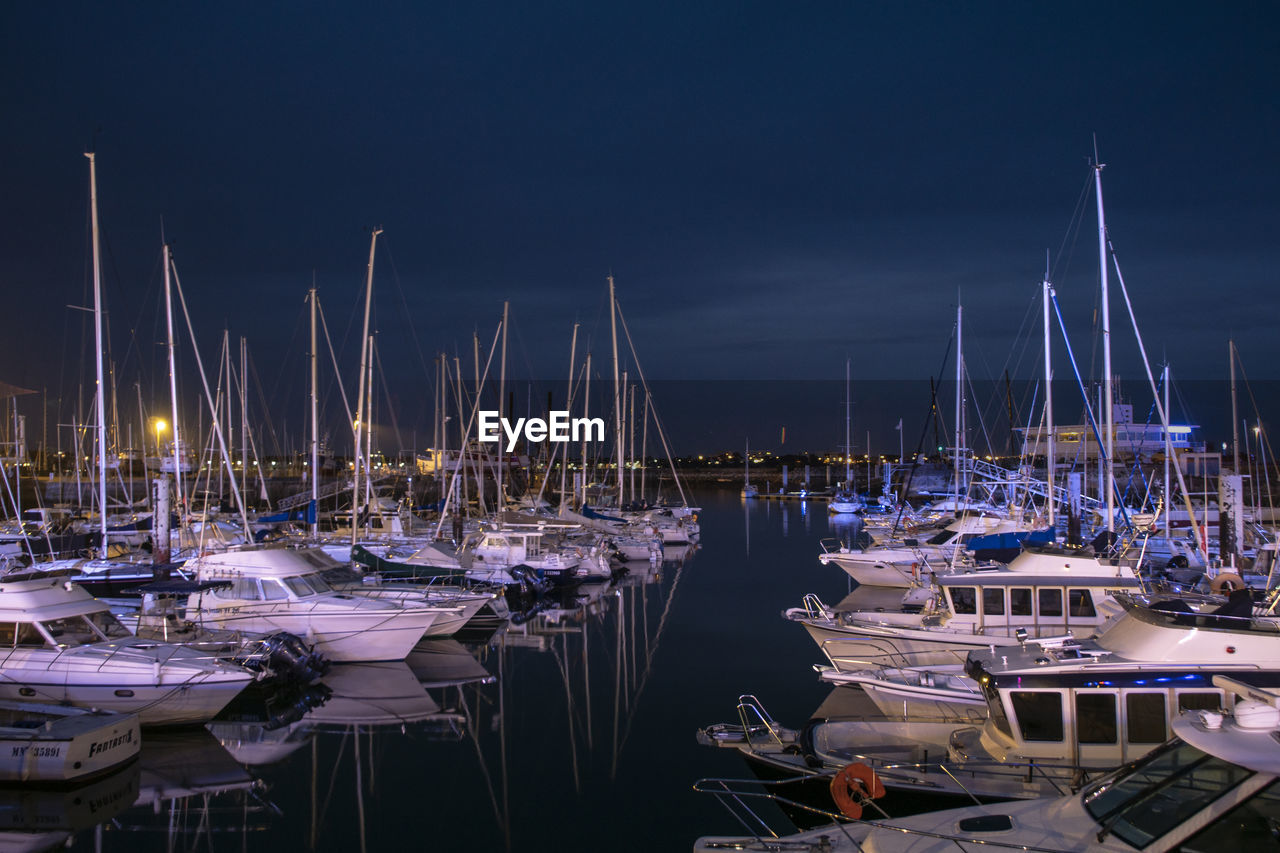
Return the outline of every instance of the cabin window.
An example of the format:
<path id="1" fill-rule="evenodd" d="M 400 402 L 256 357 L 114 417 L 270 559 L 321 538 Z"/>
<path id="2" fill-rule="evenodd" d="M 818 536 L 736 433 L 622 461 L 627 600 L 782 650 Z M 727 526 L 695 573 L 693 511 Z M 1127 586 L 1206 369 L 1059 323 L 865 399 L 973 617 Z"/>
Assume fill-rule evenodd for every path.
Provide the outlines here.
<path id="1" fill-rule="evenodd" d="M 1012 738 L 1012 731 L 999 693 L 991 679 L 984 677 L 980 682 L 984 696 L 987 701 L 990 719 L 996 724 L 997 728 L 1007 736 Z"/>
<path id="2" fill-rule="evenodd" d="M 1061 696 L 1057 691 L 1040 692 L 1024 691 L 1013 691 L 1011 695 L 1011 704 L 1024 741 L 1033 742 L 1061 742 L 1064 738 L 1064 731 Z"/>
<path id="3" fill-rule="evenodd" d="M 1063 617 L 1063 594 L 1061 589 L 1041 589 L 1038 594 L 1039 600 L 1039 611 L 1040 617 Z"/>
<path id="4" fill-rule="evenodd" d="M 0 623 L 0 647 L 13 647 L 15 640 L 17 627 L 15 623 Z"/>
<path id="5" fill-rule="evenodd" d="M 1217 692 L 1196 691 L 1178 692 L 1177 696 L 1179 712 L 1190 710 L 1218 710 L 1221 706 L 1221 695 Z"/>
<path id="6" fill-rule="evenodd" d="M 1096 613 L 1089 590 L 1081 589 L 1071 589 L 1069 593 L 1069 617 L 1074 618 L 1089 618 L 1096 617 Z"/>
<path id="7" fill-rule="evenodd" d="M 306 576 L 293 576 L 283 579 L 283 582 L 294 595 L 299 598 L 307 597 L 315 594 L 315 591 L 307 581 Z"/>
<path id="8" fill-rule="evenodd" d="M 1077 693 L 1076 698 L 1076 724 L 1078 741 L 1082 744 L 1113 744 L 1117 742 L 1116 695 L 1109 693 Z"/>
<path id="9" fill-rule="evenodd" d="M 278 580 L 272 579 L 262 579 L 262 584 L 263 598 L 268 601 L 283 600 L 288 599 L 288 593 Z"/>
<path id="10" fill-rule="evenodd" d="M 953 611 L 957 614 L 976 614 L 976 589 L 973 587 L 953 587 L 951 590 L 951 596 Z"/>
<path id="11" fill-rule="evenodd" d="M 1031 616 L 1033 612 L 1031 588 L 1010 588 L 1009 595 L 1010 615 L 1015 616 Z"/>
<path id="12" fill-rule="evenodd" d="M 41 648 L 45 647 L 47 643 L 44 637 L 36 627 L 34 623 L 17 623 L 17 633 L 15 644 L 18 647 L 36 647 Z"/>
<path id="13" fill-rule="evenodd" d="M 81 615 L 78 615 L 41 623 L 55 643 L 64 646 L 74 646 L 97 642 L 101 639 L 91 628 Z"/>
<path id="14" fill-rule="evenodd" d="M 85 618 L 89 621 L 95 630 L 101 634 L 104 639 L 109 640 L 123 639 L 132 635 L 110 611 L 102 611 L 90 614 L 86 614 Z"/>
<path id="15" fill-rule="evenodd" d="M 1161 693 L 1131 693 L 1126 696 L 1126 716 L 1127 720 L 1126 739 L 1130 744 L 1152 744 L 1163 743 L 1168 739 L 1166 724 L 1165 695 Z"/>
<path id="16" fill-rule="evenodd" d="M 256 579 L 239 577 L 235 580 L 229 593 L 230 597 L 235 599 L 250 600 L 259 600 L 261 596 Z"/>
<path id="17" fill-rule="evenodd" d="M 1003 588 L 983 588 L 983 611 L 984 615 L 1003 615 L 1005 610 L 1004 605 L 1004 592 Z"/>

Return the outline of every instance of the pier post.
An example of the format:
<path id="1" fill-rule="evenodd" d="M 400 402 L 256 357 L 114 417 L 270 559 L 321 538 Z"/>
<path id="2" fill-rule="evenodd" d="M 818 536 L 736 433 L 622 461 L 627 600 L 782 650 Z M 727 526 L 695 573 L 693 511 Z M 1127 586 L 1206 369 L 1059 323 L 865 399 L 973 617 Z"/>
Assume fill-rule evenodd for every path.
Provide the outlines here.
<path id="1" fill-rule="evenodd" d="M 154 481 L 154 511 L 152 521 L 152 548 L 153 566 L 170 563 L 170 489 L 167 477 L 161 476 Z"/>

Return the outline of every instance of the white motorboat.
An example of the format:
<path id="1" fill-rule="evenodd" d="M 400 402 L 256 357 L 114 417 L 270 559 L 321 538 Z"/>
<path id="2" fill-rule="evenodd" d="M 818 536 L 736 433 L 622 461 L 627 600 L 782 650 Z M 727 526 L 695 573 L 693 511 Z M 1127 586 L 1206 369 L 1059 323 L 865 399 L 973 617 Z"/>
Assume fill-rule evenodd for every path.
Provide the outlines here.
<path id="1" fill-rule="evenodd" d="M 423 566 L 448 570 L 462 569 L 469 579 L 487 583 L 520 584 L 528 572 L 554 580 L 567 580 L 577 574 L 583 556 L 575 549 L 561 549 L 544 542 L 544 534 L 538 530 L 486 529 L 466 538 L 460 547 L 455 548 L 446 542 L 430 542 L 402 561 L 409 566 Z"/>
<path id="2" fill-rule="evenodd" d="M 821 564 L 838 566 L 861 585 L 907 587 L 920 582 L 922 575 L 945 571 L 947 566 L 965 563 L 965 545 L 977 537 L 997 533 L 1030 533 L 1031 529 L 1025 522 L 982 516 L 967 516 L 951 522 L 939 530 L 923 531 L 924 537 L 909 534 L 897 543 L 878 544 L 862 549 L 835 542 L 817 558 Z"/>
<path id="3" fill-rule="evenodd" d="M 1036 761 L 1068 761 L 1082 767 L 1113 767 L 1141 756 L 1168 737 L 1167 725 L 1183 710 L 1220 707 L 1232 698 L 1212 683 L 1216 674 L 1263 686 L 1280 683 L 1280 617 L 1253 617 L 1248 591 L 1240 590 L 1235 605 L 1229 603 L 1211 612 L 1156 609 L 1125 598 L 1126 612 L 1090 642 L 1035 644 L 972 653 L 965 670 L 986 693 L 990 715 L 981 729 L 958 730 L 951 736 L 951 754 L 955 760 Z"/>
<path id="4" fill-rule="evenodd" d="M 1213 686 L 1222 692 L 1235 694 L 1232 711 L 1198 710 L 1182 712 L 1172 723 L 1174 739 L 1155 748 L 1148 755 L 1081 789 L 1057 797 L 979 805 L 894 819 L 875 819 L 874 800 L 861 794 L 882 792 L 874 770 L 852 764 L 832 779 L 834 788 L 858 779 L 859 794 L 846 787 L 839 819 L 861 816 L 866 808 L 872 818 L 855 823 L 835 823 L 789 836 L 703 837 L 693 847 L 699 853 L 725 849 L 769 851 L 779 850 L 871 853 L 1006 849 L 1057 851 L 1202 851 L 1275 849 L 1280 799 L 1280 690 L 1258 688 L 1218 675 Z M 741 792 L 726 797 L 724 786 L 703 781 L 697 788 L 716 791 L 727 805 L 745 802 Z"/>
<path id="5" fill-rule="evenodd" d="M 139 608 L 125 610 L 117 603 L 117 616 L 137 637 L 182 645 L 209 656 L 233 662 L 252 670 L 261 680 L 272 679 L 312 683 L 328 668 L 328 661 L 294 634 L 284 631 L 263 634 L 214 627 L 189 618 L 186 605 L 190 598 L 214 588 L 231 586 L 230 581 L 207 581 L 202 583 L 181 578 L 170 578 L 150 582 L 133 591 L 141 595 Z"/>
<path id="6" fill-rule="evenodd" d="M 43 783 L 59 783 L 79 781 L 107 773 L 137 758 L 141 741 L 138 716 L 134 714 L 123 714 L 58 705 L 0 700 L 0 782 Z"/>
<path id="7" fill-rule="evenodd" d="M 335 591 L 321 574 L 335 565 L 321 550 L 256 547 L 201 556 L 186 565 L 200 581 L 230 581 L 232 586 L 210 590 L 188 604 L 188 611 L 197 613 L 202 621 L 226 628 L 261 633 L 288 631 L 314 645 L 315 649 L 334 662 L 402 660 L 442 614 L 439 608 L 375 598 L 360 594 Z"/>
<path id="8" fill-rule="evenodd" d="M 60 703 L 138 715 L 142 725 L 200 724 L 212 718 L 255 678 L 248 670 L 177 645 L 147 640 L 131 635 L 110 612 L 108 606 L 64 578 L 45 576 L 0 579 L 0 699 Z"/>
<path id="9" fill-rule="evenodd" d="M 806 597 L 805 606 L 785 611 L 784 616 L 803 625 L 835 667 L 845 671 L 885 667 L 928 666 L 963 663 L 968 652 L 993 646 L 1016 646 L 1019 637 L 1090 636 L 1121 609 L 1114 601 L 1115 594 L 1140 590 L 1140 582 L 1130 564 L 1096 557 L 1090 551 L 1053 547 L 1024 551 L 1008 565 L 938 574 L 933 579 L 937 592 L 923 609 L 834 613 L 813 596 Z"/>
<path id="10" fill-rule="evenodd" d="M 850 491 L 842 490 L 834 494 L 827 503 L 828 512 L 834 514 L 849 514 L 862 512 L 866 506 L 865 501 L 859 496 Z"/>

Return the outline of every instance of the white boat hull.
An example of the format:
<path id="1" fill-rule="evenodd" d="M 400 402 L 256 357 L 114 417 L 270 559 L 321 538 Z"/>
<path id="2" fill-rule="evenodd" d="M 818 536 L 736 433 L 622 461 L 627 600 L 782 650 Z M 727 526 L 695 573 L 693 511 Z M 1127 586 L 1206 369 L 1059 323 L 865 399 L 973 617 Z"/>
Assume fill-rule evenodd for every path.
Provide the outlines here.
<path id="1" fill-rule="evenodd" d="M 110 714 L 52 705 L 0 702 L 0 778 L 2 782 L 57 783 L 85 779 L 106 773 L 136 758 L 141 745 L 140 724 L 137 715 Z"/>
<path id="2" fill-rule="evenodd" d="M 330 660 L 336 662 L 402 661 L 437 619 L 438 610 L 434 608 L 397 608 L 393 610 L 325 610 L 319 607 L 306 612 L 293 605 L 279 608 L 267 605 L 205 610 L 205 619 L 223 628 L 248 632 L 265 633 L 288 631 L 301 638 Z"/>
<path id="3" fill-rule="evenodd" d="M 110 682 L 92 685 L 42 682 L 32 678 L 22 678 L 22 673 L 8 672 L 9 678 L 22 680 L 0 682 L 0 699 L 21 700 L 29 698 L 20 691 L 28 689 L 44 702 L 63 702 L 82 708 L 93 708 L 138 716 L 141 725 L 192 725 L 209 721 L 239 694 L 253 678 L 246 670 L 242 676 L 231 679 L 208 680 L 198 677 L 189 683 L 177 683 L 168 680 L 160 684 L 128 679 L 114 679 Z M 51 674 L 47 670 L 42 675 L 47 679 Z"/>
<path id="4" fill-rule="evenodd" d="M 970 650 L 988 648 L 992 645 L 1017 645 L 1011 637 L 920 629 L 910 630 L 889 626 L 860 626 L 841 629 L 828 628 L 813 620 L 803 620 L 804 627 L 836 669 L 847 672 L 886 667 L 955 665 L 964 663 Z"/>

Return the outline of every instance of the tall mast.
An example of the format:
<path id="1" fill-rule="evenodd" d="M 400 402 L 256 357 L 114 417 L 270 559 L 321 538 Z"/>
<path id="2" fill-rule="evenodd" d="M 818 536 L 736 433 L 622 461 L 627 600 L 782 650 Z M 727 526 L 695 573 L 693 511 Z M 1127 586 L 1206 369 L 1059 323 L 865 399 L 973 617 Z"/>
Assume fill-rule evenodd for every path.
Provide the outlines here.
<path id="1" fill-rule="evenodd" d="M 1169 427 L 1168 414 L 1170 410 L 1170 368 L 1166 362 L 1163 370 L 1164 396 L 1164 419 L 1162 424 L 1164 428 L 1165 440 L 1164 466 L 1163 479 L 1165 492 L 1163 504 L 1164 508 L 1164 532 L 1167 539 L 1171 534 L 1170 511 L 1172 492 L 1170 484 L 1170 466 L 1173 453 L 1172 441 Z"/>
<path id="2" fill-rule="evenodd" d="M 590 431 L 584 430 L 581 446 L 580 477 L 582 487 L 581 498 L 581 504 L 585 506 L 587 495 L 587 473 L 588 467 L 587 462 L 588 458 L 587 451 L 587 437 Z M 592 354 L 589 350 L 585 358 L 585 374 L 583 404 L 583 419 L 588 418 L 589 414 L 591 368 Z"/>
<path id="3" fill-rule="evenodd" d="M 1055 473 L 1055 443 L 1052 390 L 1050 304 L 1052 292 L 1052 287 L 1049 280 L 1049 259 L 1046 251 L 1046 268 L 1043 283 L 1044 370 L 1046 393 L 1045 400 L 1046 446 L 1047 519 L 1050 527 L 1054 527 L 1056 510 Z"/>
<path id="4" fill-rule="evenodd" d="M 957 313 L 956 338 L 957 344 L 956 369 L 956 384 L 954 446 L 954 486 L 955 508 L 959 511 L 961 488 L 961 451 L 964 434 L 962 421 L 963 413 L 962 397 L 963 393 L 963 379 L 964 373 L 962 339 L 962 306 L 957 304 Z"/>
<path id="5" fill-rule="evenodd" d="M 241 442 L 241 458 L 242 490 L 247 496 L 249 475 L 248 466 L 248 439 L 247 386 L 247 339 L 241 335 L 240 340 L 240 384 Z"/>
<path id="6" fill-rule="evenodd" d="M 851 489 L 851 413 L 850 385 L 851 371 L 851 359 L 847 357 L 846 362 L 846 431 L 844 447 L 845 453 L 845 489 Z"/>
<path id="7" fill-rule="evenodd" d="M 628 487 L 632 502 L 636 502 L 635 491 L 635 429 L 634 418 L 635 406 L 636 386 L 634 382 L 630 387 L 630 401 L 628 407 L 628 426 L 629 440 L 628 457 L 629 479 Z"/>
<path id="8" fill-rule="evenodd" d="M 310 406 L 311 435 L 310 448 L 311 484 L 312 505 L 308 514 L 310 521 L 312 538 L 318 537 L 318 520 L 319 478 L 320 474 L 318 430 L 319 426 L 318 407 L 318 358 L 316 313 L 317 315 L 316 290 L 314 286 L 309 290 L 310 314 Z"/>
<path id="9" fill-rule="evenodd" d="M 623 483 L 622 479 L 623 459 L 622 398 L 621 387 L 619 383 L 619 367 L 616 320 L 617 314 L 614 279 L 608 275 L 611 323 L 615 412 L 615 433 L 617 444 L 617 471 L 618 489 L 617 506 L 620 510 L 623 505 Z"/>
<path id="10" fill-rule="evenodd" d="M 617 464 L 618 484 L 618 506 L 620 510 L 623 505 L 625 497 L 624 490 L 623 474 L 626 462 L 626 433 L 629 421 L 629 411 L 627 407 L 627 389 L 628 376 L 627 371 L 623 369 L 619 386 L 617 404 L 620 413 L 619 418 L 621 428 L 617 436 L 618 444 L 618 460 Z"/>
<path id="11" fill-rule="evenodd" d="M 1106 528 L 1110 533 L 1115 531 L 1114 515 L 1115 509 L 1113 443 L 1114 435 L 1113 416 L 1113 400 L 1107 258 L 1105 217 L 1101 181 L 1101 174 L 1105 164 L 1098 163 L 1095 149 L 1095 180 L 1098 227 L 1100 270 L 1104 384 L 1104 401 L 1103 405 L 1105 454 Z"/>
<path id="12" fill-rule="evenodd" d="M 571 338 L 571 352 L 569 366 L 566 402 L 566 409 L 572 418 L 572 407 L 574 372 L 576 352 L 576 346 L 579 324 L 575 322 Z M 565 496 L 569 450 L 566 443 L 561 459 L 560 508 L 560 515 L 563 516 L 565 511 Z"/>
<path id="13" fill-rule="evenodd" d="M 360 495 L 362 438 L 365 416 L 364 405 L 370 319 L 375 250 L 377 237 L 383 230 L 379 228 L 374 228 L 372 232 L 367 272 L 366 294 L 361 342 L 361 357 L 359 373 L 359 386 L 354 438 L 353 498 L 351 519 L 352 531 L 352 545 L 357 542 L 357 520 L 360 509 Z"/>
<path id="14" fill-rule="evenodd" d="M 181 453 L 180 432 L 178 414 L 178 398 L 176 384 L 176 363 L 175 340 L 173 324 L 172 287 L 171 279 L 172 269 L 172 260 L 169 244 L 163 245 L 164 265 L 164 277 L 167 331 L 167 346 L 173 437 L 173 460 L 177 502 L 181 512 L 185 507 L 185 500 L 183 479 L 181 473 Z"/>
<path id="15" fill-rule="evenodd" d="M 433 466 L 433 471 L 438 483 L 443 484 L 444 480 L 441 473 L 445 464 L 447 441 L 447 388 L 448 360 L 446 354 L 441 352 L 439 356 L 437 407 L 437 437 L 433 444 L 435 462 Z"/>
<path id="16" fill-rule="evenodd" d="M 107 555 L 106 459 L 105 389 L 104 384 L 102 306 L 100 265 L 99 228 L 96 186 L 96 165 L 94 152 L 84 154 L 90 161 L 90 186 L 94 295 L 96 378 L 97 435 L 99 480 L 98 495 L 101 540 L 99 548 L 100 556 L 105 559 Z"/>
<path id="17" fill-rule="evenodd" d="M 504 301 L 503 308 L 501 356 L 500 366 L 499 389 L 499 423 L 506 413 L 505 404 L 506 354 L 507 347 L 509 307 L 509 302 Z M 507 455 L 501 439 L 498 443 L 498 464 L 496 474 L 497 491 L 496 502 L 497 512 L 501 513 L 505 508 L 506 504 L 504 493 L 504 468 Z"/>
<path id="18" fill-rule="evenodd" d="M 364 464 L 366 492 L 366 502 L 370 507 L 370 514 L 366 520 L 366 526 L 370 523 L 371 513 L 376 510 L 381 517 L 381 511 L 376 501 L 373 497 L 373 486 L 371 477 L 372 467 L 372 455 L 374 387 L 373 379 L 375 355 L 374 344 L 374 338 L 371 334 L 368 340 L 367 391 L 368 397 L 367 401 L 366 418 L 370 423 L 365 431 L 366 443 L 364 455 Z"/>
<path id="19" fill-rule="evenodd" d="M 1235 353 L 1234 340 L 1229 340 L 1230 389 L 1232 410 L 1232 441 L 1233 463 L 1233 473 L 1240 474 L 1239 435 L 1238 429 L 1239 421 L 1237 407 L 1235 364 L 1236 360 Z"/>
<path id="20" fill-rule="evenodd" d="M 487 513 L 485 502 L 484 467 L 478 449 L 473 455 L 477 495 L 476 503 L 478 515 L 482 517 Z M 478 408 L 481 392 L 478 333 L 473 332 L 474 393 L 473 402 L 473 408 Z M 462 429 L 461 436 L 460 452 L 466 448 L 467 434 L 465 430 L 465 423 L 459 423 Z M 460 408 L 460 421 L 462 421 Z"/>

